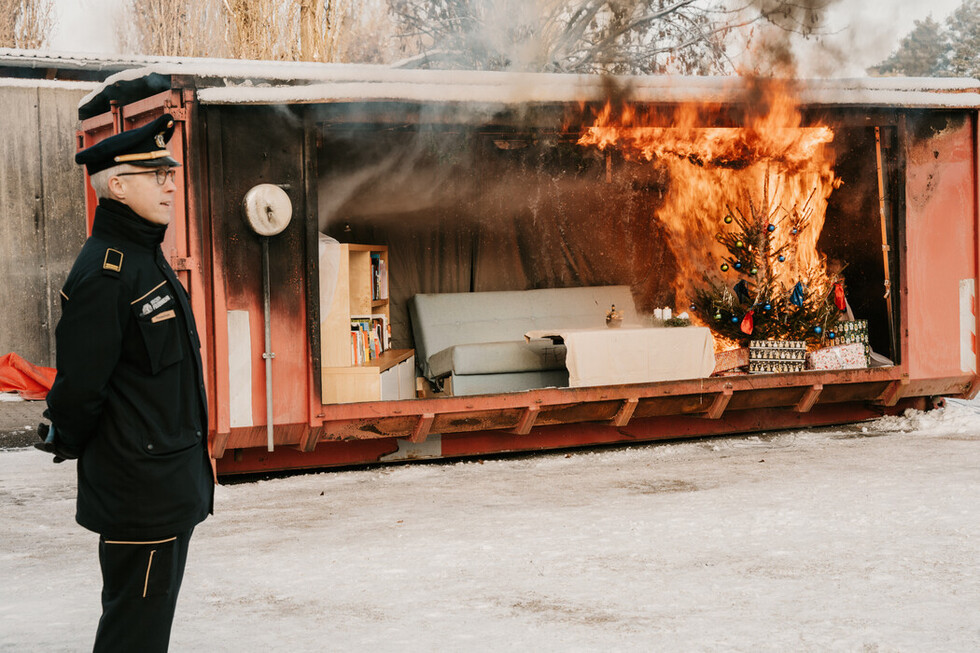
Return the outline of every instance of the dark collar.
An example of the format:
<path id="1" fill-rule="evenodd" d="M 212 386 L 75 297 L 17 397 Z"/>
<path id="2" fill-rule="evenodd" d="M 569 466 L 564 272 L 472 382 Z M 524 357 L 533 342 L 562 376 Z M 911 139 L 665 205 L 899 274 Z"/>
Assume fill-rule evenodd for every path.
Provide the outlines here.
<path id="1" fill-rule="evenodd" d="M 149 222 L 137 214 L 127 205 L 113 199 L 101 198 L 96 211 L 91 235 L 104 238 L 111 241 L 122 239 L 140 247 L 152 250 L 162 243 L 167 227 Z"/>

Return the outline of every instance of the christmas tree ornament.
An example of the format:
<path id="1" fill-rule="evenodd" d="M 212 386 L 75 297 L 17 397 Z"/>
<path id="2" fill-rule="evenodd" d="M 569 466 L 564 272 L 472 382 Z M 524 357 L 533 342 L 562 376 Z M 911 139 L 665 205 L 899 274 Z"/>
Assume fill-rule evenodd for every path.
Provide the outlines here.
<path id="1" fill-rule="evenodd" d="M 725 253 L 716 260 L 723 274 L 722 278 L 706 279 L 708 286 L 698 290 L 691 300 L 709 321 L 708 325 L 715 334 L 745 346 L 751 338 L 782 343 L 793 341 L 828 342 L 827 332 L 836 332 L 832 345 L 845 340 L 838 322 L 842 314 L 835 306 L 833 283 L 843 279 L 828 274 L 823 267 L 811 269 L 805 265 L 795 269 L 806 246 L 798 235 L 809 228 L 811 214 L 820 207 L 810 207 L 810 199 L 791 206 L 780 206 L 771 194 L 767 176 L 761 201 L 748 200 L 748 211 L 733 210 L 719 216 L 729 227 L 716 236 Z M 721 281 L 734 271 L 732 283 Z M 819 336 L 814 331 L 815 325 L 820 325 Z M 756 326 L 756 312 L 761 318 Z"/>
<path id="2" fill-rule="evenodd" d="M 836 333 L 832 331 L 831 331 L 827 333 L 827 337 L 832 340 L 836 338 Z"/>
<path id="3" fill-rule="evenodd" d="M 690 309 L 692 312 L 697 310 L 697 305 L 692 303 L 690 306 Z"/>
<path id="4" fill-rule="evenodd" d="M 749 302 L 749 294 L 747 286 L 744 280 L 740 280 L 733 288 L 740 302 Z"/>
<path id="5" fill-rule="evenodd" d="M 747 335 L 751 335 L 754 329 L 754 311 L 750 310 L 746 314 L 743 318 L 740 326 L 740 330 Z"/>
<path id="6" fill-rule="evenodd" d="M 847 307 L 845 293 L 842 284 L 838 282 L 834 284 L 834 302 L 836 307 L 842 312 L 846 311 Z"/>
<path id="7" fill-rule="evenodd" d="M 792 304 L 796 305 L 798 307 L 802 307 L 804 303 L 805 295 L 805 288 L 801 282 L 797 282 L 792 292 L 790 300 Z"/>
<path id="8" fill-rule="evenodd" d="M 823 330 L 821 326 L 817 325 L 819 326 L 815 326 L 813 330 L 817 335 L 821 334 Z"/>

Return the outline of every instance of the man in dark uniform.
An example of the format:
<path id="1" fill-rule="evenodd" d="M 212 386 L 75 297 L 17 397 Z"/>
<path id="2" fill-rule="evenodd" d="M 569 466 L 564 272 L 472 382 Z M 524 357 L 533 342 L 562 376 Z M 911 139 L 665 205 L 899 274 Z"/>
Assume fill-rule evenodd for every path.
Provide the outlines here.
<path id="1" fill-rule="evenodd" d="M 41 449 L 55 454 L 55 461 L 77 457 L 78 488 L 76 521 L 99 535 L 99 556 L 103 577 L 102 612 L 94 647 L 96 651 L 166 651 L 192 529 L 213 511 L 213 471 L 207 445 L 207 412 L 198 336 L 187 295 L 159 247 L 175 209 L 175 174 L 179 164 L 165 147 L 175 128 L 172 116 L 164 115 L 148 125 L 113 136 L 77 154 L 76 162 L 86 166 L 99 201 L 91 232 L 61 291 L 62 317 L 56 329 L 57 377 L 47 398 L 50 426 L 40 425 Z"/>

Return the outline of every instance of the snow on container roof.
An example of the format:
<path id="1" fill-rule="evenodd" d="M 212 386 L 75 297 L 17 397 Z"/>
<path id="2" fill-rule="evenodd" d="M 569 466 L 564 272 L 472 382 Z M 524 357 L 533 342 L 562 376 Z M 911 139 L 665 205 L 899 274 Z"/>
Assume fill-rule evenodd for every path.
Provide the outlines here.
<path id="1" fill-rule="evenodd" d="M 750 83 L 739 77 L 637 76 L 609 78 L 594 75 L 403 69 L 377 65 L 227 60 L 182 59 L 119 72 L 105 80 L 103 86 L 83 98 L 79 105 L 79 117 L 86 118 L 107 110 L 111 98 L 124 103 L 170 87 L 172 76 L 193 77 L 199 101 L 204 104 L 291 104 L 364 102 L 463 103 L 507 105 L 604 101 L 611 87 L 625 89 L 633 101 L 655 103 L 738 103 Z M 923 108 L 980 108 L 980 81 L 974 79 L 885 77 L 856 79 L 793 80 L 803 105 L 865 106 Z"/>
<path id="2" fill-rule="evenodd" d="M 10 48 L 0 48 L 0 65 L 12 65 L 25 68 L 48 68 L 114 71 L 136 67 L 142 67 L 156 63 L 178 63 L 180 58 L 138 55 L 114 55 L 76 52 L 57 52 Z"/>
<path id="3" fill-rule="evenodd" d="M 6 78 L 0 77 L 0 87 L 39 88 L 49 88 L 75 90 L 90 90 L 98 88 L 97 82 L 52 80 L 32 78 Z"/>

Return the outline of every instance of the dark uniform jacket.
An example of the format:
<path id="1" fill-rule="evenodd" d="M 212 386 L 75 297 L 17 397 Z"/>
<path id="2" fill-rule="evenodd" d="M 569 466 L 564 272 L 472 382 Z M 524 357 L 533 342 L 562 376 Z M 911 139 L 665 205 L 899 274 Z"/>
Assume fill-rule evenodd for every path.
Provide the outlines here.
<path id="1" fill-rule="evenodd" d="M 207 447 L 207 414 L 199 341 L 187 296 L 159 248 L 167 227 L 147 222 L 120 201 L 102 199 L 96 211 L 92 233 L 75 262 L 62 291 L 62 317 L 56 329 L 57 375 L 47 401 L 59 448 L 78 454 L 78 488 L 76 520 L 81 525 L 111 539 L 155 539 L 191 529 L 213 510 L 213 478 Z"/>

